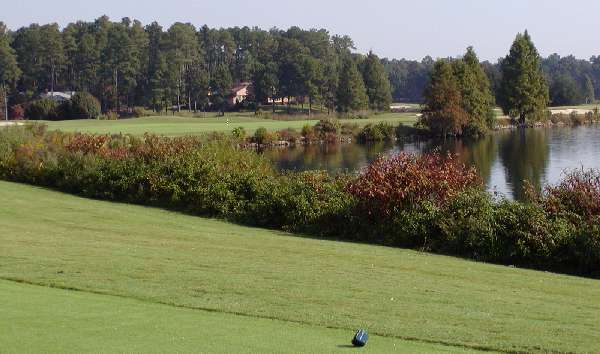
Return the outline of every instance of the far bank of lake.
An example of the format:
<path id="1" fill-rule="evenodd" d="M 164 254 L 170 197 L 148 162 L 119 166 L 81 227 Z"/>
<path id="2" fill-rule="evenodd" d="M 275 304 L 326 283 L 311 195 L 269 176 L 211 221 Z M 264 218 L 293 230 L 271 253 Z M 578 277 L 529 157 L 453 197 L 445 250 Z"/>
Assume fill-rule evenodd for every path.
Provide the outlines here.
<path id="1" fill-rule="evenodd" d="M 496 132 L 478 140 L 451 139 L 443 140 L 424 140 L 411 142 L 383 143 L 365 145 L 355 144 L 323 144 L 267 149 L 262 153 L 281 170 L 326 170 L 331 173 L 352 172 L 358 171 L 382 154 L 390 154 L 402 151 L 413 153 L 422 153 L 437 150 L 457 154 L 463 163 L 475 167 L 491 192 L 495 192 L 510 198 L 523 199 L 523 181 L 527 180 L 538 188 L 559 181 L 565 170 L 577 168 L 600 168 L 600 125 L 590 125 L 586 126 L 520 129 Z"/>

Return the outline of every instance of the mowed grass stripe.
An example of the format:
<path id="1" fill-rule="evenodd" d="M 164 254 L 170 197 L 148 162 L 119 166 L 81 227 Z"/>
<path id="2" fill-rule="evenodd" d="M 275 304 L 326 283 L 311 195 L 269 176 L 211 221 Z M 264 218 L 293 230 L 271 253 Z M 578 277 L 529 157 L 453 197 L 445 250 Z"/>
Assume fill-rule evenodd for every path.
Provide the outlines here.
<path id="1" fill-rule="evenodd" d="M 345 330 L 323 328 L 273 320 L 244 317 L 220 313 L 212 313 L 138 301 L 130 299 L 56 289 L 4 281 L 0 281 L 0 306 L 2 313 L 0 324 L 1 353 L 175 353 L 331 353 L 346 352 L 353 332 Z M 361 353 L 432 353 L 475 353 L 471 350 L 372 336 L 369 344 Z"/>
<path id="2" fill-rule="evenodd" d="M 89 200 L 24 185 L 0 182 L 0 277 L 135 298 L 179 306 L 292 321 L 314 326 L 353 329 L 364 326 L 374 334 L 476 348 L 487 348 L 508 351 L 529 351 L 600 352 L 600 336 L 596 321 L 600 316 L 600 282 L 596 280 L 483 264 L 453 258 L 374 246 L 308 239 L 273 231 L 251 228 L 149 208 Z"/>

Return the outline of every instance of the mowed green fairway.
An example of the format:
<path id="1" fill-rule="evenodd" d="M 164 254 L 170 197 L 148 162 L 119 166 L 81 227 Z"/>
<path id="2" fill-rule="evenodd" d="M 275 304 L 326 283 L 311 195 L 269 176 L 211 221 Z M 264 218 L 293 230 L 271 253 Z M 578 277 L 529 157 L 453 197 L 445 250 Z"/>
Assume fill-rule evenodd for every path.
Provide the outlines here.
<path id="1" fill-rule="evenodd" d="M 83 291 L 77 292 L 0 282 L 0 343 L 2 352 L 119 352 L 179 351 L 184 352 L 343 352 L 354 329 L 365 326 L 374 336 L 364 352 L 389 353 L 461 351 L 465 348 L 510 351 L 600 352 L 600 334 L 597 321 L 600 315 L 600 281 L 484 264 L 392 248 L 302 238 L 283 233 L 247 227 L 150 208 L 84 199 L 29 186 L 0 181 L 0 275 L 2 279 Z M 205 347 L 200 346 L 208 331 L 216 334 Z"/>
<path id="2" fill-rule="evenodd" d="M 282 130 L 288 128 L 293 128 L 299 130 L 305 125 L 315 125 L 319 120 L 305 120 L 283 121 L 258 118 L 251 115 L 243 115 L 229 114 L 225 117 L 191 118 L 161 116 L 155 117 L 124 119 L 114 121 L 98 120 L 45 121 L 39 121 L 48 125 L 49 129 L 70 132 L 80 132 L 102 134 L 116 134 L 121 133 L 125 134 L 142 135 L 147 132 L 166 136 L 194 135 L 211 132 L 229 132 L 238 127 L 242 127 L 250 134 L 262 126 L 271 131 Z M 367 119 L 355 119 L 341 120 L 342 124 L 348 122 L 363 125 L 385 121 L 395 125 L 399 123 L 412 124 L 416 121 L 416 115 L 409 113 L 386 113 Z"/>
<path id="3" fill-rule="evenodd" d="M 325 328 L 281 321 L 188 309 L 117 297 L 56 289 L 4 281 L 0 281 L 0 300 L 2 312 L 0 323 L 0 352 L 7 353 L 202 353 L 321 353 L 344 352 L 352 336 L 352 331 Z M 413 353 L 476 353 L 470 350 L 375 336 L 363 352 L 370 353 L 408 352 Z"/>

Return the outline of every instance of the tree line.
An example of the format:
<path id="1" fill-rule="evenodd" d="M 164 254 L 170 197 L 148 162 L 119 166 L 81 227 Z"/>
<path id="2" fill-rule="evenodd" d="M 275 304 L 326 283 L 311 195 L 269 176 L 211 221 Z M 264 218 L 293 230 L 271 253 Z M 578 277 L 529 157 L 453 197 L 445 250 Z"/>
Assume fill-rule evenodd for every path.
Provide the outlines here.
<path id="1" fill-rule="evenodd" d="M 285 31 L 275 28 L 267 31 L 257 28 L 240 27 L 216 29 L 205 26 L 198 28 L 188 23 L 176 23 L 166 29 L 156 22 L 146 25 L 127 17 L 116 23 L 104 16 L 92 22 L 75 22 L 61 29 L 58 24 L 32 25 L 11 32 L 0 22 L 0 81 L 3 93 L 11 95 L 13 104 L 30 102 L 41 93 L 59 91 L 87 91 L 100 100 L 103 111 L 118 111 L 136 106 L 150 107 L 157 110 L 173 107 L 177 108 L 226 110 L 232 87 L 237 83 L 252 82 L 253 102 L 289 102 L 295 99 L 309 105 L 318 104 L 330 111 L 346 112 L 362 110 L 388 110 L 391 100 L 390 85 L 383 66 L 375 54 L 362 55 L 354 53 L 354 43 L 350 37 L 334 35 L 323 29 L 304 30 L 294 26 Z"/>
<path id="2" fill-rule="evenodd" d="M 493 94 L 491 82 L 472 47 L 468 48 L 466 54 L 460 58 L 439 59 L 434 63 L 429 82 L 424 92 L 423 115 L 419 123 L 425 127 L 432 133 L 443 136 L 475 136 L 483 134 L 496 125 L 496 115 L 494 111 L 497 103 L 502 109 L 504 113 L 520 124 L 542 120 L 547 114 L 547 107 L 550 101 L 548 84 L 542 70 L 541 58 L 528 32 L 517 34 L 508 54 L 500 63 L 500 78 L 496 90 L 496 98 Z"/>
<path id="3" fill-rule="evenodd" d="M 562 57 L 556 53 L 544 58 L 540 58 L 540 64 L 546 80 L 549 86 L 550 104 L 554 106 L 574 105 L 592 103 L 600 96 L 600 56 L 593 56 L 589 60 L 579 59 L 571 55 Z M 428 84 L 435 61 L 428 56 L 421 61 L 402 59 L 391 59 L 383 58 L 382 61 L 389 76 L 392 88 L 393 102 L 424 102 L 424 89 Z M 503 57 L 496 62 L 485 61 L 481 63 L 490 81 L 492 91 L 497 100 L 500 98 L 501 69 Z"/>

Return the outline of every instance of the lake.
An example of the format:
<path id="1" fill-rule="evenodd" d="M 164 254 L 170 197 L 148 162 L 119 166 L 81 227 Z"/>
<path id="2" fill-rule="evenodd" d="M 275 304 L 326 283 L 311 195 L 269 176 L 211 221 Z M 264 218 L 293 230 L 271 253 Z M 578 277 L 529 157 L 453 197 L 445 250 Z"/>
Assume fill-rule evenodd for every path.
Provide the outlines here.
<path id="1" fill-rule="evenodd" d="M 574 127 L 523 129 L 497 132 L 478 140 L 430 140 L 392 144 L 381 143 L 368 145 L 350 144 L 301 146 L 290 148 L 268 149 L 262 153 L 275 164 L 278 169 L 302 171 L 311 170 L 326 170 L 331 173 L 354 172 L 358 171 L 382 154 L 391 154 L 400 152 L 421 153 L 437 150 L 457 154 L 460 160 L 470 166 L 474 166 L 486 184 L 490 192 L 495 192 L 512 199 L 523 199 L 523 181 L 527 180 L 540 190 L 545 185 L 559 182 L 565 170 L 579 168 L 600 168 L 600 125 Z"/>

